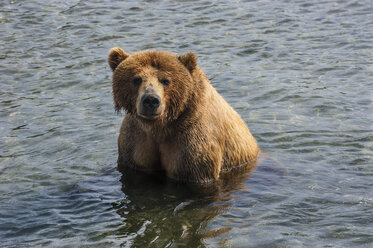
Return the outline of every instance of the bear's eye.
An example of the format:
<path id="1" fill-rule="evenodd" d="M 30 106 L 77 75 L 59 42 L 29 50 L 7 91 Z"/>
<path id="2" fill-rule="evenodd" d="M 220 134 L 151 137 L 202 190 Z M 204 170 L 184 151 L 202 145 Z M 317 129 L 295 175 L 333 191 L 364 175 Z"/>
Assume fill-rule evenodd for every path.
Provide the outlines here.
<path id="1" fill-rule="evenodd" d="M 162 79 L 161 82 L 164 86 L 169 86 L 170 82 L 168 79 Z"/>
<path id="2" fill-rule="evenodd" d="M 134 77 L 133 80 L 134 87 L 135 86 L 137 87 L 140 86 L 142 82 L 142 78 L 137 76 L 138 77 Z"/>

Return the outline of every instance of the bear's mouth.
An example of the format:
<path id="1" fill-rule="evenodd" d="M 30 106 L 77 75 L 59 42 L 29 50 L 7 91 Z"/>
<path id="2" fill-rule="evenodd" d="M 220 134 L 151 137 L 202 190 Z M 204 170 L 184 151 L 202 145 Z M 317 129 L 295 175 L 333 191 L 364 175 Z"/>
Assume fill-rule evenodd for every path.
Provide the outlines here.
<path id="1" fill-rule="evenodd" d="M 147 114 L 139 113 L 138 116 L 144 119 L 149 120 L 155 120 L 157 119 L 162 115 L 159 113 L 160 114 L 156 113 Z"/>

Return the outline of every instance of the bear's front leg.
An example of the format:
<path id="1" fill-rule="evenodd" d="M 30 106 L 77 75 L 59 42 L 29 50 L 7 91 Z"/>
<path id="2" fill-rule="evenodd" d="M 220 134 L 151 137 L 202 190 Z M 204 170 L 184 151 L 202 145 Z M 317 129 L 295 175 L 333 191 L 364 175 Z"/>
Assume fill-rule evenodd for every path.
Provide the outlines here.
<path id="1" fill-rule="evenodd" d="M 221 167 L 222 159 L 222 155 L 219 149 L 214 149 L 210 146 L 193 145 L 189 144 L 184 146 L 182 143 L 176 143 L 160 146 L 162 166 L 165 169 L 167 176 L 176 180 L 184 182 L 192 182 L 203 183 L 218 179 Z"/>
<path id="2" fill-rule="evenodd" d="M 133 122 L 133 121 L 129 115 L 126 115 L 122 123 L 118 140 L 118 164 L 119 168 L 130 167 L 135 169 L 146 170 L 156 170 L 161 169 L 160 156 L 158 145 L 157 143 L 136 125 Z"/>

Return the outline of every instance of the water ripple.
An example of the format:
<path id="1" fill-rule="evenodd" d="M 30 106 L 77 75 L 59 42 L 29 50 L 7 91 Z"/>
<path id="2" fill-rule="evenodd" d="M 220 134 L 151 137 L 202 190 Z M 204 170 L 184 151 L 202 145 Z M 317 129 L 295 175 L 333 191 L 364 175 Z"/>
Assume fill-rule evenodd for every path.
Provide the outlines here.
<path id="1" fill-rule="evenodd" d="M 373 154 L 372 70 L 373 7 L 370 1 L 228 1 L 96 1 L 8 1 L 0 3 L 0 79 L 0 238 L 4 247 L 45 246 L 104 246 L 172 247 L 177 246 L 197 247 L 212 246 L 253 247 L 277 246 L 304 247 L 334 246 L 339 247 L 366 246 L 372 244 Z M 239 113 L 247 124 L 262 148 L 262 157 L 254 172 L 249 171 L 209 188 L 191 188 L 141 175 L 122 175 L 115 170 L 117 134 L 122 116 L 114 113 L 111 91 L 110 69 L 106 62 L 107 52 L 113 46 L 120 46 L 130 53 L 145 49 L 158 49 L 181 53 L 193 50 L 198 54 L 199 63 L 215 87 Z"/>

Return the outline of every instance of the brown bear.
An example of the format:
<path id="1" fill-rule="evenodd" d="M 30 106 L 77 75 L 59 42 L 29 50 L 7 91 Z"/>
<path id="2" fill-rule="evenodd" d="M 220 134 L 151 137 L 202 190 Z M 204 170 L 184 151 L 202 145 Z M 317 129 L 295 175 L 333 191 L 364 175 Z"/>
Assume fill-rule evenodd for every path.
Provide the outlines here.
<path id="1" fill-rule="evenodd" d="M 168 177 L 185 182 L 207 182 L 219 178 L 220 173 L 237 167 L 250 166 L 258 155 L 259 149 L 255 140 L 244 122 L 228 103 L 218 94 L 197 64 L 197 56 L 192 52 L 181 55 L 159 51 L 143 51 L 130 55 L 126 53 L 119 47 L 114 47 L 109 53 L 108 62 L 113 72 L 112 82 L 114 103 L 116 111 L 124 110 L 126 113 L 121 126 L 118 141 L 118 166 L 120 170 L 126 167 L 144 170 L 164 170 Z"/>

